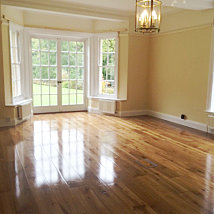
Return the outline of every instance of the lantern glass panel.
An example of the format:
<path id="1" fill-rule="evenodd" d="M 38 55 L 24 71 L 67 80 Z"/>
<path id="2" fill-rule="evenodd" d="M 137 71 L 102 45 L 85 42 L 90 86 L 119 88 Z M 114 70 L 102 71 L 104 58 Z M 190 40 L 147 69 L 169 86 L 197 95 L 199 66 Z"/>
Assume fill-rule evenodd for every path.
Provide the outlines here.
<path id="1" fill-rule="evenodd" d="M 137 0 L 136 5 L 136 31 L 143 32 L 154 32 L 159 31 L 160 27 L 161 13 L 161 2 L 158 0 L 153 0 L 153 8 L 152 5 L 152 1 L 150 0 Z"/>

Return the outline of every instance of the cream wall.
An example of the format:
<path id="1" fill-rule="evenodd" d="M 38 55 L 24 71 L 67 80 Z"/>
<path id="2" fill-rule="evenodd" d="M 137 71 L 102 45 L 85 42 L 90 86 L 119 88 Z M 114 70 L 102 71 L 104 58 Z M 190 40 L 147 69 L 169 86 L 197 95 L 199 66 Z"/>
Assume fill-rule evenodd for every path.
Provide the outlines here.
<path id="1" fill-rule="evenodd" d="M 3 45 L 2 40 L 2 31 L 1 26 L 0 29 L 0 108 L 2 108 L 3 108 L 4 104 L 5 104 L 4 91 L 4 75 L 3 70 L 4 72 L 3 67 L 3 56 L 2 43 Z M 2 21 L 0 20 L 0 27 L 2 24 Z M 1 109 L 0 110 L 0 115 L 1 115 L 2 109 Z M 0 12 L 1 14 L 1 9 Z M 1 119 L 1 116 L 0 117 Z"/>
<path id="2" fill-rule="evenodd" d="M 6 109 L 5 105 L 7 104 L 11 104 L 12 102 L 12 97 L 11 99 L 12 94 L 11 83 L 10 60 L 9 61 L 10 56 L 9 41 L 9 25 L 7 20 L 10 20 L 15 22 L 19 24 L 23 24 L 23 15 L 21 11 L 11 7 L 8 7 L 2 6 L 0 11 L 1 15 L 0 14 L 1 22 L 0 28 L 1 30 L 1 37 L 0 50 L 2 54 L 2 56 L 0 57 L 2 61 L 1 65 L 0 78 L 1 84 L 0 82 L 1 87 L 0 100 L 0 106 L 4 107 L 4 109 Z M 5 114 L 2 109 L 1 111 L 1 115 L 5 117 L 7 117 L 9 112 L 10 112 L 12 108 L 8 107 L 9 110 L 5 110 Z M 10 117 L 10 113 L 9 113 L 9 117 Z"/>
<path id="3" fill-rule="evenodd" d="M 127 93 L 128 75 L 128 68 L 129 62 L 128 64 L 129 58 L 129 34 L 127 33 L 125 34 L 119 34 L 119 51 L 118 62 L 119 60 L 118 67 L 118 97 L 121 99 L 127 99 Z"/>
<path id="4" fill-rule="evenodd" d="M 6 107 L 5 105 L 7 98 L 6 96 L 5 98 L 5 89 L 6 89 L 10 90 L 6 92 L 6 94 L 11 92 L 10 89 L 10 85 L 8 80 L 10 77 L 10 71 L 8 67 L 9 64 L 5 61 L 9 61 L 5 58 L 8 58 L 9 50 L 6 46 L 8 43 L 8 26 L 7 22 L 3 21 L 0 18 L 0 126 L 1 128 L 1 124 L 6 121 L 6 122 L 10 123 L 8 122 L 12 121 L 10 120 L 15 118 L 15 108 L 11 107 Z M 0 17 L 2 17 L 2 9 L 4 9 L 0 7 Z M 7 87 L 8 85 L 9 87 L 9 88 Z"/>
<path id="5" fill-rule="evenodd" d="M 2 6 L 2 15 L 4 15 L 4 18 L 18 24 L 23 25 L 24 23 L 23 15 L 23 11 L 21 10 L 16 9 L 18 8 L 10 7 Z"/>
<path id="6" fill-rule="evenodd" d="M 178 12 L 173 14 L 163 15 L 161 25 L 161 33 L 172 32 L 174 32 L 180 30 L 188 30 L 188 28 L 192 28 L 194 27 L 198 28 L 198 27 L 206 25 L 211 25 L 209 24 L 213 23 L 214 13 L 214 9 L 212 10 L 195 11 L 191 10 L 182 10 Z"/>
<path id="7" fill-rule="evenodd" d="M 3 65 L 4 77 L 4 81 L 5 99 L 5 104 L 12 104 L 12 91 L 11 78 L 11 74 L 10 57 L 10 49 L 9 42 L 10 44 L 9 31 L 9 23 L 6 21 L 5 20 L 3 24 L 2 25 L 3 47 L 2 45 L 3 52 Z"/>
<path id="8" fill-rule="evenodd" d="M 149 79 L 149 109 L 159 112 L 180 117 L 181 113 L 187 115 L 188 119 L 196 122 L 207 123 L 207 116 L 205 112 L 206 108 L 209 69 L 211 42 L 212 30 L 211 25 L 207 27 L 202 27 L 198 29 L 191 29 L 181 32 L 176 32 L 168 34 L 165 34 L 151 38 L 152 49 L 151 51 Z"/>
<path id="9" fill-rule="evenodd" d="M 144 36 L 136 34 L 122 33 L 119 37 L 119 64 L 118 98 L 125 100 L 117 103 L 117 112 L 120 114 L 127 114 L 123 112 L 133 112 L 137 111 L 140 112 L 148 109 L 148 85 L 149 63 L 149 51 L 150 39 L 148 36 Z M 89 107 L 96 109 L 99 107 L 99 100 L 95 99 L 91 99 L 89 103 Z"/>
<path id="10" fill-rule="evenodd" d="M 149 37 L 135 34 L 130 34 L 128 40 L 128 68 L 127 91 L 127 101 L 121 103 L 119 111 L 135 111 L 144 110 L 148 109 L 148 85 L 149 63 L 149 54 L 148 56 L 149 51 L 150 39 Z M 126 58 L 120 60 L 120 64 L 126 63 Z"/>
<path id="11" fill-rule="evenodd" d="M 43 28 L 53 29 L 66 30 L 70 30 L 80 32 L 91 32 L 91 34 L 94 30 L 93 20 L 84 18 L 75 17 L 68 15 L 57 14 L 51 13 L 31 11 L 24 11 L 23 14 L 24 26 L 28 27 Z"/>
<path id="12" fill-rule="evenodd" d="M 110 21 L 106 20 L 100 20 L 92 18 L 86 17 L 73 16 L 68 14 L 60 14 L 42 11 L 25 11 L 24 9 L 23 14 L 23 18 L 24 26 L 29 27 L 42 28 L 55 29 L 72 31 L 79 32 L 87 32 L 91 33 L 104 32 L 127 31 L 128 29 L 128 20 L 123 20 L 125 21 L 119 20 Z"/>
<path id="13" fill-rule="evenodd" d="M 122 112 L 150 110 L 177 116 L 183 113 L 187 115 L 188 119 L 203 123 L 207 123 L 207 117 L 205 113 L 207 93 L 208 77 L 210 59 L 211 37 L 211 24 L 213 17 L 213 10 L 200 12 L 184 11 L 165 17 L 164 18 L 161 27 L 161 34 L 156 36 L 146 36 L 133 33 L 134 25 L 134 20 L 132 16 L 129 22 L 120 22 L 98 21 L 90 19 L 81 19 L 69 16 L 53 14 L 38 13 L 31 11 L 22 13 L 17 11 L 13 8 L 7 9 L 4 8 L 4 13 L 8 19 L 27 26 L 90 32 L 115 31 L 131 31 L 120 34 L 119 45 L 120 50 L 119 61 L 119 98 L 128 100 L 122 102 L 117 106 L 117 110 Z M 3 60 L 2 53 L 2 42 L 0 42 L 0 120 L 15 117 L 15 109 L 10 107 L 5 108 L 3 80 L 7 75 L 9 79 L 8 67 L 3 71 L 1 60 Z M 97 108 L 99 104 L 98 100 L 88 102 L 91 107 Z"/>

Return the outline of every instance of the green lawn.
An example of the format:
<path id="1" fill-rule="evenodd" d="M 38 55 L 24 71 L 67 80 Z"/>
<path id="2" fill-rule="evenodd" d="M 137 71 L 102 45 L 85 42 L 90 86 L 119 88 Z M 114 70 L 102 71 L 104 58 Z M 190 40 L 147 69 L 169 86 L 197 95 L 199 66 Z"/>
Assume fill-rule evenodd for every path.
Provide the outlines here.
<path id="1" fill-rule="evenodd" d="M 57 105 L 57 87 L 51 86 L 50 89 L 50 96 L 49 93 L 49 86 L 44 85 L 43 84 L 41 88 L 39 84 L 33 84 L 33 94 L 34 94 L 33 98 L 33 102 L 34 106 L 53 106 Z M 63 89 L 62 87 L 62 105 L 68 105 L 83 104 L 83 90 L 77 90 L 77 95 L 75 89 L 69 89 L 64 87 Z M 69 93 L 70 90 L 70 95 Z M 41 95 L 42 93 L 42 97 Z"/>

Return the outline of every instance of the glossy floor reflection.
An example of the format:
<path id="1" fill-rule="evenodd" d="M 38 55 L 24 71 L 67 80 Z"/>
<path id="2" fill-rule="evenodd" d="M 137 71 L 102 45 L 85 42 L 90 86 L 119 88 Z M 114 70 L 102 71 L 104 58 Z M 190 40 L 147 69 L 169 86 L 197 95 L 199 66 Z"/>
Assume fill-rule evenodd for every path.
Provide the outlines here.
<path id="1" fill-rule="evenodd" d="M 181 213 L 187 214 L 194 213 L 213 213 L 214 207 L 214 138 L 205 134 L 167 123 L 163 121 L 148 117 L 138 117 L 126 119 L 85 113 L 65 113 L 67 114 L 39 115 L 35 116 L 30 120 L 14 128 L 0 128 L 0 214 L 29 214 L 33 213 L 40 214 L 74 214 L 93 213 L 98 214 L 109 213 L 113 214 L 146 213 L 154 214 Z M 147 160 L 152 161 L 158 167 L 152 167 Z"/>

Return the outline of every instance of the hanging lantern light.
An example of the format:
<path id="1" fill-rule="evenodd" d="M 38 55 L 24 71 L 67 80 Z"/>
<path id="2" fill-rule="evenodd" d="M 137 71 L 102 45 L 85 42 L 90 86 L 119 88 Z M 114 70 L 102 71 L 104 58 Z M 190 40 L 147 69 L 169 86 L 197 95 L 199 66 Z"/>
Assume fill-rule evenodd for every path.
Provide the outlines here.
<path id="1" fill-rule="evenodd" d="M 155 32 L 159 32 L 160 30 L 161 12 L 161 6 L 162 2 L 159 0 L 136 0 L 136 13 L 135 20 L 136 18 L 135 25 L 135 31 L 137 32 L 150 33 Z"/>

